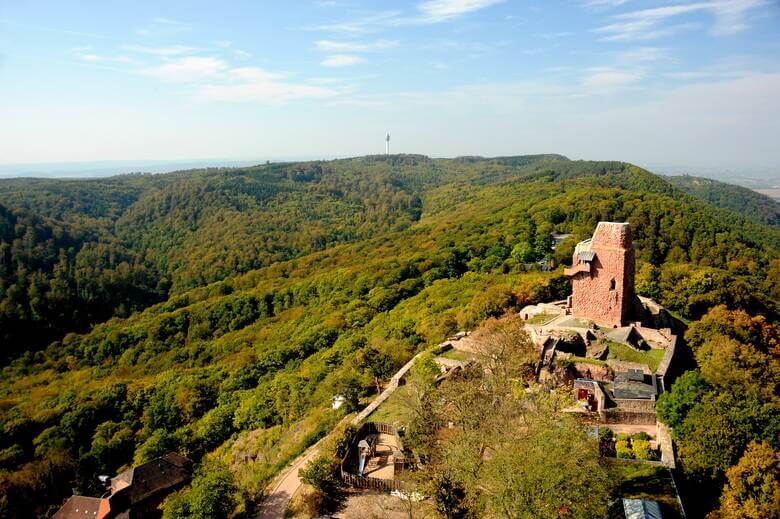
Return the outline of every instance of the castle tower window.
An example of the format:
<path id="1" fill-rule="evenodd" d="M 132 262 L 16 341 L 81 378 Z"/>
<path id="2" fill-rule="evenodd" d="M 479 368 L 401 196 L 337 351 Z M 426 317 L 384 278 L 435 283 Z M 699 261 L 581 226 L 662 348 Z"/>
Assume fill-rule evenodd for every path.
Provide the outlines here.
<path id="1" fill-rule="evenodd" d="M 616 288 L 616 281 L 613 277 L 610 282 L 610 290 L 615 290 Z"/>

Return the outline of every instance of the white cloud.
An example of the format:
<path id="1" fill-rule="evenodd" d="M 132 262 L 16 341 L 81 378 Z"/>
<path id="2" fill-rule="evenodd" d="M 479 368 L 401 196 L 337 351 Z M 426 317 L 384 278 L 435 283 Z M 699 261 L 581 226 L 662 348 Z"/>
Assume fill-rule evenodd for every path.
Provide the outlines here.
<path id="1" fill-rule="evenodd" d="M 384 11 L 360 18 L 341 22 L 319 25 L 316 29 L 331 32 L 352 35 L 381 31 L 393 27 L 397 27 L 434 24 L 450 20 L 503 2 L 505 0 L 426 0 L 417 5 L 417 13 L 410 15 L 403 15 L 401 11 L 395 10 Z"/>
<path id="2" fill-rule="evenodd" d="M 85 61 L 102 61 L 103 58 L 101 56 L 94 54 L 81 54 L 77 57 Z"/>
<path id="3" fill-rule="evenodd" d="M 352 55 L 340 54 L 336 54 L 328 57 L 320 63 L 322 66 L 331 67 L 342 67 L 356 65 L 361 63 L 365 61 L 365 59 L 361 57 Z"/>
<path id="4" fill-rule="evenodd" d="M 136 61 L 126 56 L 118 55 L 120 56 L 107 56 L 93 52 L 91 46 L 85 46 L 72 49 L 75 56 L 82 61 L 94 63 L 123 63 L 127 64 L 136 63 Z"/>
<path id="5" fill-rule="evenodd" d="M 179 21 L 163 17 L 156 17 L 152 19 L 152 23 L 163 25 L 183 26 L 187 25 L 186 23 Z"/>
<path id="6" fill-rule="evenodd" d="M 397 26 L 402 24 L 404 19 L 400 17 L 400 11 L 384 11 L 369 16 L 340 22 L 324 24 L 317 27 L 315 29 L 324 31 L 349 35 L 362 34 L 382 30 L 388 27 Z"/>
<path id="7" fill-rule="evenodd" d="M 145 27 L 140 28 L 136 30 L 136 34 L 143 37 L 147 37 L 156 35 L 171 34 L 177 33 L 188 30 L 191 27 L 187 23 L 162 17 L 155 17 L 150 20 Z"/>
<path id="8" fill-rule="evenodd" d="M 248 52 L 241 49 L 233 49 L 233 54 L 237 57 L 241 59 L 247 59 L 252 57 L 252 54 Z"/>
<path id="9" fill-rule="evenodd" d="M 431 21 L 441 21 L 453 18 L 497 4 L 504 0 L 428 0 L 418 5 L 418 9 Z"/>
<path id="10" fill-rule="evenodd" d="M 397 47 L 399 43 L 397 40 L 377 40 L 373 42 L 347 41 L 321 40 L 314 42 L 317 49 L 324 52 L 367 52 L 392 48 Z"/>
<path id="11" fill-rule="evenodd" d="M 225 62 L 219 59 L 210 57 L 196 57 L 192 56 L 182 58 L 153 67 L 147 68 L 142 71 L 144 74 L 158 78 L 167 81 L 184 82 L 208 78 L 226 70 L 228 66 Z"/>
<path id="12" fill-rule="evenodd" d="M 618 60 L 622 62 L 633 63 L 646 63 L 659 61 L 669 59 L 669 50 L 664 48 L 654 47 L 638 47 L 623 51 L 618 54 Z"/>
<path id="13" fill-rule="evenodd" d="M 197 48 L 187 46 L 179 45 L 160 47 L 151 47 L 139 45 L 126 45 L 122 47 L 125 50 L 139 53 L 156 55 L 159 56 L 174 56 L 186 54 L 190 54 L 202 50 Z"/>
<path id="14" fill-rule="evenodd" d="M 638 82 L 644 77 L 644 73 L 639 70 L 626 70 L 609 67 L 599 67 L 590 69 L 582 81 L 583 86 L 587 89 L 593 91 L 612 91 Z"/>
<path id="15" fill-rule="evenodd" d="M 244 67 L 230 70 L 226 76 L 224 82 L 204 85 L 196 91 L 196 96 L 204 100 L 226 102 L 283 102 L 297 99 L 310 98 L 324 98 L 339 95 L 339 91 L 333 88 L 314 85 L 298 84 L 285 81 L 285 75 L 273 73 L 257 67 Z"/>
<path id="16" fill-rule="evenodd" d="M 588 7 L 615 7 L 623 5 L 631 0 L 589 0 L 584 4 Z"/>
<path id="17" fill-rule="evenodd" d="M 685 23 L 670 25 L 663 25 L 668 20 L 695 13 L 706 13 L 715 17 L 715 22 L 709 33 L 715 35 L 725 35 L 737 33 L 748 28 L 747 18 L 752 11 L 769 4 L 769 0 L 709 0 L 711 1 L 692 2 L 645 9 L 614 15 L 615 22 L 595 29 L 594 32 L 606 35 L 602 39 L 616 41 L 650 40 L 668 36 L 698 26 L 696 23 Z"/>

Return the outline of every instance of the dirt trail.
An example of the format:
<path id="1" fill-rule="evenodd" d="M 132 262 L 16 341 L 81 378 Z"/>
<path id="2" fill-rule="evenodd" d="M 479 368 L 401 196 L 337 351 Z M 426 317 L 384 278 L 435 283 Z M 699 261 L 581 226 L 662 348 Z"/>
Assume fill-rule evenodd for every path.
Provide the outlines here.
<path id="1" fill-rule="evenodd" d="M 302 484 L 299 478 L 299 471 L 318 454 L 322 439 L 300 456 L 278 476 L 268 496 L 264 501 L 256 519 L 283 519 L 290 500 L 294 493 L 299 489 Z"/>
<path id="2" fill-rule="evenodd" d="M 320 446 L 325 439 L 329 437 L 329 433 L 297 458 L 277 476 L 266 499 L 264 500 L 256 519 L 283 519 L 291 498 L 303 484 L 299 478 L 299 471 L 318 454 Z M 359 414 L 351 420 L 353 424 L 357 424 L 365 418 L 397 389 L 399 380 L 406 374 L 413 364 L 418 354 L 399 370 L 391 379 L 386 389 L 379 395 Z"/>

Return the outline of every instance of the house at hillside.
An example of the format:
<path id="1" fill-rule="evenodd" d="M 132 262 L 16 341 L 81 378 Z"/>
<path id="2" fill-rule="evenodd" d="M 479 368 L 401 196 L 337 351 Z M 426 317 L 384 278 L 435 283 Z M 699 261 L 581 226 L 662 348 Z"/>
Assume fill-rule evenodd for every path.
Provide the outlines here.
<path id="1" fill-rule="evenodd" d="M 192 476 L 192 461 L 176 453 L 170 453 L 164 456 L 125 471 L 111 479 L 110 490 L 106 497 L 98 498 L 73 495 L 51 519 L 74 519 L 78 518 L 113 519 L 156 518 L 162 515 L 159 506 L 167 496 L 188 484 Z"/>

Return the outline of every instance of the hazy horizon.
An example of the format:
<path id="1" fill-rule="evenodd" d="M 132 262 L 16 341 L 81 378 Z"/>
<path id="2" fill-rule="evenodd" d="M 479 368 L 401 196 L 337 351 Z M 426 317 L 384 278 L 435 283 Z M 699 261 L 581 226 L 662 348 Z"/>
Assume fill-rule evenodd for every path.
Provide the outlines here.
<path id="1" fill-rule="evenodd" d="M 104 178 L 128 174 L 162 174 L 175 171 L 194 170 L 212 167 L 225 168 L 243 167 L 266 163 L 348 159 L 353 157 L 332 157 L 298 156 L 296 157 L 272 157 L 253 159 L 237 159 L 221 158 L 178 160 L 104 160 L 38 163 L 4 164 L 0 163 L 0 180 L 17 178 L 82 179 Z M 682 168 L 671 165 L 656 165 L 636 164 L 651 172 L 663 175 L 690 175 L 704 177 L 752 188 L 780 188 L 780 172 L 775 169 L 744 169 L 732 170 L 721 167 Z M 432 157 L 430 158 L 452 159 L 458 157 Z M 586 160 L 571 157 L 567 157 L 572 160 Z M 488 160 L 493 157 L 480 155 Z"/>

